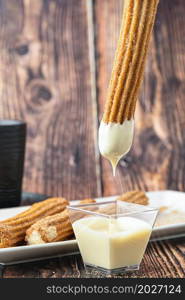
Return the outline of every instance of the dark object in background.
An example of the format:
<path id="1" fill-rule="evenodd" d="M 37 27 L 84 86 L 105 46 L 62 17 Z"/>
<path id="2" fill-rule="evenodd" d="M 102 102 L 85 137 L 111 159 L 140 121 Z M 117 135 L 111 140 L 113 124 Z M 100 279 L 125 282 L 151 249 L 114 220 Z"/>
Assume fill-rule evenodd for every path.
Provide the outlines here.
<path id="1" fill-rule="evenodd" d="M 21 198 L 21 206 L 32 205 L 33 203 L 37 203 L 41 201 L 46 200 L 48 198 L 55 197 L 51 195 L 47 195 L 35 193 L 25 192 L 23 190 Z"/>
<path id="2" fill-rule="evenodd" d="M 19 205 L 21 200 L 21 194 L 22 182 L 24 163 L 25 150 L 26 130 L 26 125 L 24 122 L 15 120 L 0 120 L 0 208 L 6 207 L 10 207 Z"/>

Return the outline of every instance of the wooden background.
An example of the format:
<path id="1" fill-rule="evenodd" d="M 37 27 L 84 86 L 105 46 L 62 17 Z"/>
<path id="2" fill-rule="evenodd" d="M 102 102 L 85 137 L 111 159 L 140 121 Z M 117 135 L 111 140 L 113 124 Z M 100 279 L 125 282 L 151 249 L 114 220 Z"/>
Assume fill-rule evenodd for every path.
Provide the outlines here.
<path id="1" fill-rule="evenodd" d="M 102 115 L 121 20 L 123 0 L 0 0 L 0 118 L 22 119 L 28 123 L 28 132 L 24 182 L 23 187 L 25 191 L 66 197 L 72 199 L 112 195 L 137 188 L 147 190 L 170 189 L 185 191 L 185 103 L 184 99 L 185 85 L 185 0 L 161 0 L 153 35 L 140 100 L 137 106 L 135 138 L 132 151 L 121 161 L 117 175 L 114 179 L 108 162 L 100 157 L 97 145 L 97 136 L 99 121 Z M 143 267 L 149 277 L 155 276 L 157 271 L 159 277 L 183 277 L 185 264 L 183 258 L 184 244 L 154 243 L 148 250 Z M 6 276 L 29 276 L 33 266 L 22 271 L 9 270 Z M 42 262 L 39 269 L 37 262 L 34 277 L 39 271 L 42 277 L 52 276 L 51 265 L 49 273 L 42 270 Z M 79 269 L 75 259 L 71 264 L 71 268 L 78 277 Z M 159 255 L 159 262 L 153 261 L 152 246 Z M 58 276 L 62 276 L 59 263 L 55 265 L 54 273 L 59 272 Z"/>
<path id="2" fill-rule="evenodd" d="M 167 189 L 184 190 L 185 159 L 185 103 L 184 99 L 185 83 L 185 5 L 184 0 L 162 0 L 160 4 L 146 69 L 146 73 L 139 103 L 137 104 L 135 139 L 132 151 L 121 161 L 117 177 L 113 178 L 111 168 L 108 162 L 100 157 L 97 145 L 97 137 L 98 123 L 101 118 L 117 40 L 119 31 L 122 12 L 123 0 L 15 0 L 0 0 L 0 118 L 18 118 L 26 121 L 28 125 L 27 152 L 25 165 L 24 190 L 26 191 L 66 197 L 72 199 L 105 195 L 111 195 L 136 188 L 148 190 Z"/>

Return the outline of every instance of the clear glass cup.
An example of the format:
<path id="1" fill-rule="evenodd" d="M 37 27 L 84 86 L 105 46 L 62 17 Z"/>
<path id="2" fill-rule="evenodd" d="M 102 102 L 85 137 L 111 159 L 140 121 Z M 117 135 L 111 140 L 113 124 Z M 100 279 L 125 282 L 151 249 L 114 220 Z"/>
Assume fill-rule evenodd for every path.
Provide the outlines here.
<path id="1" fill-rule="evenodd" d="M 105 202 L 74 206 L 68 206 L 69 215 L 84 264 L 87 272 L 95 270 L 108 274 L 117 274 L 138 270 L 150 238 L 158 211 L 156 208 L 119 201 L 112 201 L 110 202 Z"/>

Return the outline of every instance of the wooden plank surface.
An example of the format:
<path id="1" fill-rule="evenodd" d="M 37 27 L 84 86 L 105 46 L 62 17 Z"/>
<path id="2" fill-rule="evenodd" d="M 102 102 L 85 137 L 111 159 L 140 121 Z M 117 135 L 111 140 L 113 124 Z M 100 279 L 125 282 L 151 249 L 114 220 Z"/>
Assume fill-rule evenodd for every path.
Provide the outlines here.
<path id="1" fill-rule="evenodd" d="M 24 183 L 24 190 L 31 192 L 62 196 L 72 199 L 98 196 L 101 192 L 98 159 L 96 155 L 97 143 L 95 139 L 97 121 L 93 117 L 93 101 L 91 95 L 91 77 L 88 46 L 87 13 L 85 2 L 80 0 L 39 1 L 23 0 L 9 1 L 1 0 L 0 34 L 1 52 L 1 95 L 0 99 L 1 113 L 0 118 L 16 118 L 25 120 L 28 124 L 28 133 Z"/>
<path id="2" fill-rule="evenodd" d="M 184 190 L 185 186 L 185 182 L 184 178 L 185 170 L 184 150 L 185 140 L 184 128 L 185 120 L 184 89 L 185 91 L 185 48 L 184 35 L 185 21 L 184 17 L 185 11 L 185 4 L 183 0 L 172 1 L 164 0 L 160 2 L 157 18 L 151 43 L 151 48 L 149 53 L 143 85 L 137 106 L 135 120 L 135 137 L 132 150 L 120 163 L 117 177 L 113 180 L 111 167 L 107 161 L 102 158 L 103 190 L 103 195 L 108 195 L 123 192 L 137 188 L 147 190 L 172 189 Z M 116 41 L 118 37 L 122 12 L 123 0 L 100 1 L 96 0 L 95 5 L 97 63 L 99 107 L 99 118 L 101 119 L 103 109 L 106 98 L 106 93 L 116 46 Z"/>
<path id="3" fill-rule="evenodd" d="M 178 239 L 180 240 L 167 241 L 163 242 L 151 243 L 148 247 L 139 271 L 130 274 L 122 275 L 123 278 L 136 277 L 143 278 L 147 277 L 152 278 L 185 278 L 185 261 L 184 257 L 185 245 L 185 239 Z M 77 255 L 60 258 L 52 259 L 45 261 L 24 264 L 20 265 L 11 266 L 7 266 L 3 274 L 4 278 L 34 277 L 39 278 L 49 278 L 76 277 L 74 278 L 83 277 L 92 277 L 92 275 L 87 275 L 84 268 L 82 260 L 80 255 Z M 102 277 L 102 274 L 96 274 L 96 277 Z"/>
<path id="4" fill-rule="evenodd" d="M 0 118 L 24 118 L 29 124 L 24 190 L 48 194 L 63 195 L 71 199 L 115 194 L 136 188 L 148 190 L 167 189 L 176 189 L 184 191 L 185 185 L 184 175 L 185 171 L 184 148 L 185 144 L 184 123 L 185 107 L 183 102 L 185 82 L 185 43 L 184 38 L 185 18 L 184 20 L 185 8 L 184 0 L 161 0 L 146 69 L 146 73 L 136 114 L 136 131 L 133 149 L 121 162 L 117 176 L 113 178 L 110 165 L 102 158 L 99 166 L 97 151 L 97 128 L 95 95 L 97 91 L 99 120 L 102 114 L 121 20 L 123 0 L 94 0 L 91 13 L 94 21 L 94 27 L 89 20 L 89 12 L 84 0 L 72 0 L 40 1 L 22 0 L 10 1 L 0 0 L 0 58 L 1 62 L 0 73 Z M 171 241 L 150 243 L 139 272 L 124 277 L 185 277 L 185 238 Z M 80 256 L 65 257 L 45 261 L 6 267 L 3 277 L 86 277 Z M 92 70 L 93 54 L 89 55 L 89 43 L 88 34 L 96 33 L 90 40 L 95 42 L 96 65 Z M 92 74 L 96 70 L 97 90 L 92 91 Z"/>

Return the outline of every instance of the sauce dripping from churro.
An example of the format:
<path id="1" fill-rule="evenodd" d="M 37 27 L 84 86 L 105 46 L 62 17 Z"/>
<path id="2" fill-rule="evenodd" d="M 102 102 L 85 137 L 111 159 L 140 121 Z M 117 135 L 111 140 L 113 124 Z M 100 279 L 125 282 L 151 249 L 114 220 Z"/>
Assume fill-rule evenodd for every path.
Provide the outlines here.
<path id="1" fill-rule="evenodd" d="M 134 131 L 134 120 L 127 120 L 122 123 L 124 124 L 114 123 L 109 123 L 107 124 L 102 121 L 101 122 L 99 130 L 99 146 L 100 152 L 103 156 L 109 160 L 112 166 L 113 170 L 113 174 L 115 177 L 116 169 L 117 165 L 119 161 L 130 149 L 132 144 Z"/>
<path id="2" fill-rule="evenodd" d="M 121 158 L 122 157 L 109 157 L 108 159 L 110 162 L 112 166 L 113 175 L 115 178 L 116 173 L 116 169 L 119 162 Z"/>

